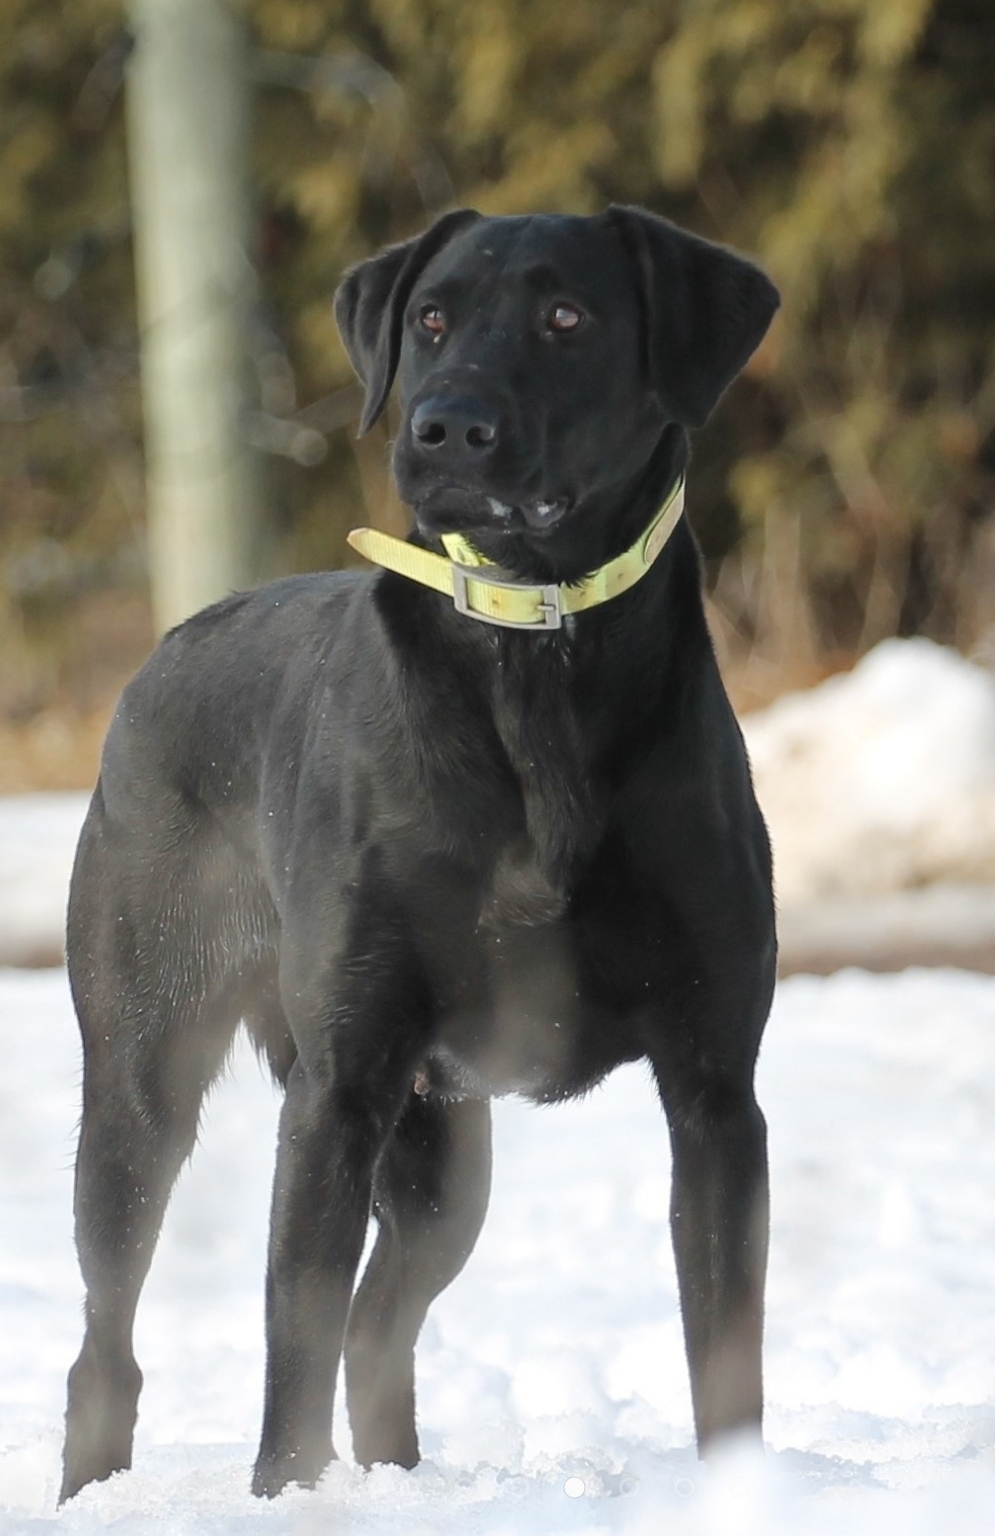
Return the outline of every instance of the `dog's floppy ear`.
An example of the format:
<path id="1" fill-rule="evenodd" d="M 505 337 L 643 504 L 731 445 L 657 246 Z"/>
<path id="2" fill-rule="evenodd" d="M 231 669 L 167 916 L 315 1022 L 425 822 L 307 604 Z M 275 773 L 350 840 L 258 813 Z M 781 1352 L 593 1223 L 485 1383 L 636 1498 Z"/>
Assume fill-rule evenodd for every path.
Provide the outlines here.
<path id="1" fill-rule="evenodd" d="M 442 216 L 424 234 L 391 247 L 347 271 L 335 295 L 334 310 L 339 331 L 354 368 L 367 392 L 358 430 L 361 436 L 373 426 L 383 410 L 396 372 L 400 351 L 404 310 L 413 286 L 425 266 L 459 231 L 482 216 L 470 209 L 457 209 Z"/>
<path id="2" fill-rule="evenodd" d="M 614 205 L 608 210 L 634 261 L 645 309 L 650 375 L 669 416 L 689 426 L 702 426 L 724 391 L 746 363 L 765 334 L 780 302 L 777 289 L 760 269 L 737 253 L 686 231 L 643 209 Z"/>

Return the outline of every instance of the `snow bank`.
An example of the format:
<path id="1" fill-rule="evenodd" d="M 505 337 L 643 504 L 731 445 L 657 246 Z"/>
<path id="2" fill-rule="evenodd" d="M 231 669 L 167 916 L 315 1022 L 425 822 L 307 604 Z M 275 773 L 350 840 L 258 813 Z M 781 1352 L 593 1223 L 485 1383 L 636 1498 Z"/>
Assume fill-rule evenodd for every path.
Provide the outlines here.
<path id="1" fill-rule="evenodd" d="M 419 1346 L 419 1406 L 425 1462 L 413 1473 L 336 1464 L 313 1494 L 297 1490 L 263 1505 L 246 1494 L 261 1412 L 263 1260 L 277 1100 L 247 1049 L 210 1105 L 200 1147 L 176 1194 L 139 1316 L 138 1353 L 146 1375 L 134 1470 L 87 1490 L 61 1513 L 54 1510 L 65 1371 L 80 1343 L 79 1288 L 70 1241 L 71 1160 L 79 1094 L 76 1033 L 63 972 L 0 974 L 0 1531 L 16 1536 L 522 1536 L 610 1536 L 975 1536 L 991 1527 L 995 1475 L 995 980 L 950 972 L 798 978 L 781 986 L 762 1055 L 759 1088 L 770 1126 L 773 1220 L 767 1332 L 768 1456 L 734 1454 L 706 1475 L 690 1451 L 690 1407 L 666 1218 L 670 1162 L 662 1117 L 642 1070 L 623 1069 L 585 1103 L 540 1110 L 509 1101 L 496 1105 L 495 1188 L 489 1220 L 468 1269 L 435 1305 Z"/>
<path id="2" fill-rule="evenodd" d="M 89 794 L 39 793 L 0 797 L 0 965 L 50 965 L 58 963 L 64 948 L 65 908 L 76 843 L 89 800 Z"/>
<path id="3" fill-rule="evenodd" d="M 778 895 L 782 905 L 826 895 L 890 891 L 938 881 L 995 881 L 995 676 L 924 638 L 883 642 L 852 670 L 806 692 L 787 696 L 743 721 L 760 802 L 767 818 L 774 847 Z"/>

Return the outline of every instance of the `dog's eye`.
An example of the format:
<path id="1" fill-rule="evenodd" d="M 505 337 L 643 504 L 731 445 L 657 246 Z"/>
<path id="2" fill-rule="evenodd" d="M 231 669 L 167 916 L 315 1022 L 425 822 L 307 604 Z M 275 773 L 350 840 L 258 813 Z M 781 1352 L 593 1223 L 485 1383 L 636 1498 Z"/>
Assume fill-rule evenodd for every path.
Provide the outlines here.
<path id="1" fill-rule="evenodd" d="M 550 331 L 561 333 L 572 331 L 578 328 L 584 319 L 583 313 L 573 305 L 561 302 L 554 305 L 547 315 L 546 320 L 547 327 Z"/>
<path id="2" fill-rule="evenodd" d="M 423 329 L 434 337 L 442 336 L 446 328 L 445 320 L 440 309 L 432 305 L 425 305 L 419 313 L 419 321 Z"/>

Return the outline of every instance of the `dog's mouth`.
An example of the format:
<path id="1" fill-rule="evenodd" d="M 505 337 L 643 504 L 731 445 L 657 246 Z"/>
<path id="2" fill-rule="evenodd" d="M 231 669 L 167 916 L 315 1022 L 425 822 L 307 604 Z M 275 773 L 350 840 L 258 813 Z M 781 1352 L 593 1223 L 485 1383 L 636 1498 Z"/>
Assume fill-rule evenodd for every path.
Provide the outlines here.
<path id="1" fill-rule="evenodd" d="M 558 524 L 570 508 L 570 500 L 566 496 L 525 502 L 518 506 L 510 506 L 493 498 L 488 498 L 489 505 L 495 517 L 505 525 L 515 529 L 522 525 L 522 530 L 540 534 L 546 533 Z"/>
<path id="2" fill-rule="evenodd" d="M 467 534 L 483 530 L 544 536 L 556 528 L 573 506 L 569 496 L 545 496 L 510 502 L 475 489 L 456 486 L 447 486 L 435 490 L 414 505 L 416 518 L 423 532 L 434 535 L 457 532 Z"/>

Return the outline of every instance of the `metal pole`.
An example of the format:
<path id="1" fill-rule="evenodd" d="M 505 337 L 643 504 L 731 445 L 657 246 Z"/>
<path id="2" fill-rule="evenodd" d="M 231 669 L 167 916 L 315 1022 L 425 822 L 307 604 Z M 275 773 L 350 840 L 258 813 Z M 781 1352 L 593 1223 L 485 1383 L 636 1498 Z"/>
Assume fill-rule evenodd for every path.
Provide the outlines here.
<path id="1" fill-rule="evenodd" d="M 247 133 L 248 99 L 244 26 L 235 6 L 220 0 L 129 0 L 136 45 L 127 70 L 128 128 L 142 359 L 150 571 L 155 622 L 161 631 L 230 591 L 251 585 L 257 576 L 261 502 L 258 460 L 241 432 L 249 375 L 247 336 L 256 283 L 248 253 L 249 218 Z"/>

